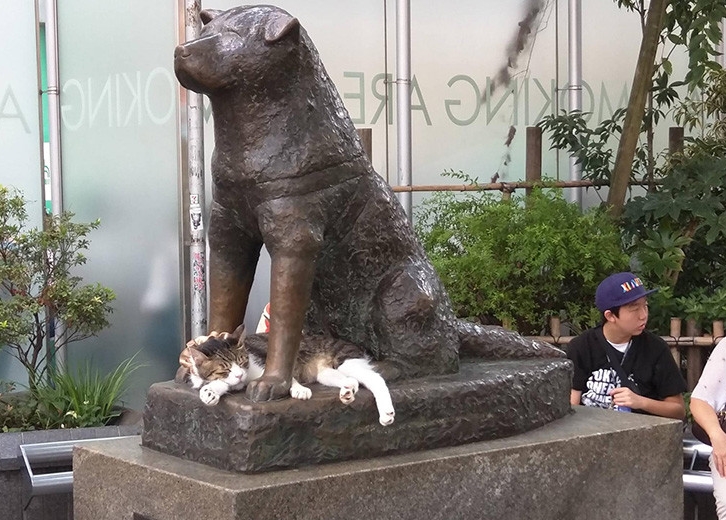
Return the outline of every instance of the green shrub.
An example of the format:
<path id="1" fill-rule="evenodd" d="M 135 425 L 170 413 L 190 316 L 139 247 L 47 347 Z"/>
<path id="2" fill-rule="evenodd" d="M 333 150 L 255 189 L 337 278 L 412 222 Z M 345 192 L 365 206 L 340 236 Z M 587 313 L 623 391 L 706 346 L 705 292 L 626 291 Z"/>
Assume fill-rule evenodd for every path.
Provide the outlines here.
<path id="1" fill-rule="evenodd" d="M 701 151 L 694 156 L 682 157 L 674 161 L 658 190 L 634 197 L 626 204 L 622 225 L 624 238 L 630 250 L 641 266 L 644 277 L 653 285 L 673 287 L 675 297 L 687 296 L 696 288 L 703 288 L 711 291 L 726 283 L 726 267 L 723 262 L 726 251 L 726 191 L 723 187 L 726 183 L 726 158 L 706 155 Z"/>
<path id="2" fill-rule="evenodd" d="M 114 291 L 99 284 L 84 284 L 82 278 L 75 273 L 86 261 L 84 253 L 89 247 L 88 234 L 100 225 L 99 220 L 88 224 L 74 223 L 72 213 L 45 217 L 42 229 L 29 227 L 24 197 L 16 190 L 0 185 L 0 346 L 21 363 L 27 373 L 28 385 L 31 390 L 42 381 L 45 373 L 51 366 L 56 352 L 72 343 L 93 336 L 108 325 L 108 315 L 113 311 L 109 303 L 115 299 Z M 53 330 L 58 319 L 63 322 L 63 333 L 49 341 L 49 331 Z"/>
<path id="3" fill-rule="evenodd" d="M 48 369 L 48 378 L 27 392 L 15 393 L 14 384 L 4 383 L 0 387 L 0 432 L 63 428 L 91 427 L 111 424 L 121 413 L 120 403 L 127 386 L 129 375 L 140 367 L 132 358 L 121 363 L 113 372 L 103 376 L 88 364 L 73 372 Z"/>
<path id="4" fill-rule="evenodd" d="M 44 427 L 38 420 L 36 413 L 37 405 L 37 401 L 27 392 L 17 393 L 15 384 L 11 382 L 0 381 L 0 432 L 10 432 L 40 429 Z"/>
<path id="5" fill-rule="evenodd" d="M 565 201 L 559 189 L 535 189 L 529 197 L 515 195 L 508 202 L 481 191 L 457 195 L 447 192 L 438 192 L 426 199 L 417 211 L 416 231 L 448 291 L 457 316 L 491 324 L 508 322 L 523 334 L 538 334 L 545 330 L 550 316 L 556 315 L 572 325 L 575 332 L 599 322 L 600 315 L 594 306 L 594 293 L 599 282 L 608 275 L 628 268 L 628 257 L 622 250 L 619 232 L 604 212 L 595 209 L 582 213 L 577 205 Z M 447 175 L 472 180 L 464 174 L 449 173 Z"/>

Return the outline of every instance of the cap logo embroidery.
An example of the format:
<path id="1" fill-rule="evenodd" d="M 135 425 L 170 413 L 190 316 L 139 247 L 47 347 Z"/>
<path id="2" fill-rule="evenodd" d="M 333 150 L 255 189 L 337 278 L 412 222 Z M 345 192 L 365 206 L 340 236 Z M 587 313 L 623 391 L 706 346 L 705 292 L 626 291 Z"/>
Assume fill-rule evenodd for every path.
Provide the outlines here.
<path id="1" fill-rule="evenodd" d="M 644 285 L 643 284 L 639 277 L 636 277 L 629 281 L 622 284 L 621 283 L 621 287 L 623 291 L 623 293 L 626 293 L 636 288 L 637 287 Z"/>

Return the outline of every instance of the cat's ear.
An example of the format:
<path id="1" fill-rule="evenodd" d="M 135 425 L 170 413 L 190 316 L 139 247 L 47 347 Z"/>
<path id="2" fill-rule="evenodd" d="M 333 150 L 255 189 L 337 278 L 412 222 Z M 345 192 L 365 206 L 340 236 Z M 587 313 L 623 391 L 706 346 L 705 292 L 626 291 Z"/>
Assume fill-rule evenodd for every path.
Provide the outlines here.
<path id="1" fill-rule="evenodd" d="M 193 362 L 191 353 L 192 347 L 188 345 L 180 354 L 179 359 L 179 364 L 183 367 L 190 368 Z"/>
<path id="2" fill-rule="evenodd" d="M 186 347 L 192 347 L 200 345 L 207 341 L 210 338 L 215 338 L 220 334 L 214 330 L 207 335 L 198 336 L 186 343 Z"/>
<path id="3" fill-rule="evenodd" d="M 200 18 L 203 25 L 205 25 L 215 18 L 224 11 L 221 10 L 213 9 L 205 9 L 200 12 Z"/>
<path id="4" fill-rule="evenodd" d="M 238 345 L 243 342 L 246 335 L 245 325 L 241 323 L 229 337 L 228 339 Z"/>
<path id="5" fill-rule="evenodd" d="M 300 24 L 298 19 L 286 13 L 277 13 L 268 19 L 265 31 L 265 41 L 268 43 L 275 43 L 289 36 L 290 37 L 298 38 L 300 33 Z"/>

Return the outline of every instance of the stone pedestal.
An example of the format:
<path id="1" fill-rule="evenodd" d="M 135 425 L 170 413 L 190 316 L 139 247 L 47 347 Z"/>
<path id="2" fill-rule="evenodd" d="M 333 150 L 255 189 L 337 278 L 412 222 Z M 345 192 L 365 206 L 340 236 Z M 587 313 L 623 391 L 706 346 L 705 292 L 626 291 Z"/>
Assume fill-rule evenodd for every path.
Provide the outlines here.
<path id="1" fill-rule="evenodd" d="M 565 359 L 530 359 L 511 361 L 463 360 L 459 372 L 450 375 L 398 382 L 389 385 L 397 419 L 391 426 L 380 426 L 372 393 L 362 388 L 353 403 L 347 407 L 338 400 L 338 389 L 314 385 L 312 399 L 306 402 L 288 399 L 275 402 L 253 403 L 242 393 L 225 395 L 219 405 L 210 408 L 202 404 L 197 393 L 188 386 L 169 382 L 152 385 L 148 394 L 144 415 L 143 446 L 229 471 L 256 472 L 314 464 L 397 454 L 508 436 L 528 431 L 565 416 L 570 410 L 571 361 Z"/>
<path id="2" fill-rule="evenodd" d="M 536 430 L 506 438 L 386 457 L 327 464 L 251 475 L 225 471 L 141 447 L 139 438 L 92 443 L 76 449 L 74 456 L 74 512 L 76 520 L 175 520 L 205 518 L 220 520 L 324 519 L 329 520 L 376 519 L 539 520 L 680 520 L 683 514 L 681 422 L 634 414 L 578 407 L 575 412 Z"/>

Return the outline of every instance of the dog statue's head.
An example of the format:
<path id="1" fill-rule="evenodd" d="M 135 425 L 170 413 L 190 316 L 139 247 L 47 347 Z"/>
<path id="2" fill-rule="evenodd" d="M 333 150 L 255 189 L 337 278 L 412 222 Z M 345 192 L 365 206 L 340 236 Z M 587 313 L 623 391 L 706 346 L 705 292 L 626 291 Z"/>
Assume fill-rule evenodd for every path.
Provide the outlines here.
<path id="1" fill-rule="evenodd" d="M 205 10 L 199 14 L 204 25 L 199 38 L 180 45 L 175 49 L 174 68 L 178 79 L 185 88 L 212 96 L 219 92 L 232 87 L 251 94 L 265 92 L 269 94 L 287 83 L 286 78 L 293 74 L 299 57 L 302 30 L 298 20 L 285 11 L 274 6 L 242 6 L 227 11 Z"/>

